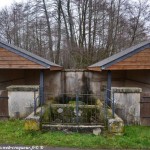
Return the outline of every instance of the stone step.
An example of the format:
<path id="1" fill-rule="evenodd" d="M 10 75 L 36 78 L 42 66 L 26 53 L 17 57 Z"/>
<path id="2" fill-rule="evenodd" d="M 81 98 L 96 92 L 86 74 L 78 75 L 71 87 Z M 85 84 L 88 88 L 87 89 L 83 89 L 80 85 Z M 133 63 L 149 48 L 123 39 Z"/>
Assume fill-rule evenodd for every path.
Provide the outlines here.
<path id="1" fill-rule="evenodd" d="M 45 130 L 59 131 L 57 130 L 61 131 L 72 132 L 80 132 L 93 133 L 94 128 L 95 129 L 99 129 L 104 130 L 105 126 L 101 125 L 69 125 L 55 124 L 42 124 L 42 129 Z"/>

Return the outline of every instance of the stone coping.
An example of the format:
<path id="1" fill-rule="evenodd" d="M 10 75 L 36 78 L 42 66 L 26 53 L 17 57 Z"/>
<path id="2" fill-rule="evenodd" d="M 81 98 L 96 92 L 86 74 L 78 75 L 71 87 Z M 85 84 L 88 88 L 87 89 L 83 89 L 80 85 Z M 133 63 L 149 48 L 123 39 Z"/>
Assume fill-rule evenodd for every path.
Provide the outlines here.
<path id="1" fill-rule="evenodd" d="M 50 104 L 50 107 L 55 108 L 59 108 L 59 107 L 63 108 L 68 107 L 72 107 L 76 108 L 76 104 Z M 80 109 L 81 108 L 98 108 L 101 106 L 97 105 L 89 105 L 83 104 L 85 105 L 78 105 Z"/>
<path id="2" fill-rule="evenodd" d="M 141 93 L 142 91 L 142 89 L 141 88 L 133 87 L 112 87 L 111 90 L 115 93 Z"/>
<path id="3" fill-rule="evenodd" d="M 50 124 L 45 124 L 41 126 L 46 127 L 56 127 L 69 128 L 104 128 L 104 126 L 102 125 L 69 125 L 55 124 L 56 125 Z"/>
<path id="4" fill-rule="evenodd" d="M 39 89 L 39 85 L 10 85 L 12 86 L 8 86 L 6 89 L 9 91 L 38 91 Z"/>

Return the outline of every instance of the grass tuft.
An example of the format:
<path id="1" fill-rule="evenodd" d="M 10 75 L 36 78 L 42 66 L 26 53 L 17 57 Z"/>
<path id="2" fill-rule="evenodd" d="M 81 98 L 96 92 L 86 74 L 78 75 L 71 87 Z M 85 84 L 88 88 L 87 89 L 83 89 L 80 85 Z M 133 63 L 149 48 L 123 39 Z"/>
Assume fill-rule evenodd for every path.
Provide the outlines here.
<path id="1" fill-rule="evenodd" d="M 64 147 L 85 148 L 113 148 L 124 149 L 128 148 L 139 149 L 149 149 L 150 147 L 150 127 L 134 126 L 126 126 L 125 129 L 125 134 L 122 136 L 103 135 L 99 136 L 95 136 L 91 134 L 80 134 L 78 133 L 66 134 L 62 132 L 48 132 L 36 131 L 28 132 L 24 130 L 24 121 L 22 120 L 10 120 L 8 121 L 0 121 L 0 144 L 10 144 L 31 145 L 40 145 L 45 146 Z"/>

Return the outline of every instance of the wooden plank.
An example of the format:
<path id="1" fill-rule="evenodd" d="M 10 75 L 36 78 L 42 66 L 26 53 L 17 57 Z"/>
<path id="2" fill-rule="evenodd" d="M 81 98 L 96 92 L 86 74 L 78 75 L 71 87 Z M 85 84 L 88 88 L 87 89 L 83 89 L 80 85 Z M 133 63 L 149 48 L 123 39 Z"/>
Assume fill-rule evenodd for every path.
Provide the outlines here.
<path id="1" fill-rule="evenodd" d="M 150 60 L 149 62 L 145 61 L 143 62 L 135 61 L 133 62 L 121 62 L 116 64 L 115 66 L 119 66 L 124 65 L 124 66 L 133 65 L 146 65 L 144 66 L 150 65 Z"/>
<path id="2" fill-rule="evenodd" d="M 147 48 L 143 50 L 137 53 L 145 53 L 150 52 L 150 48 Z"/>
<path id="3" fill-rule="evenodd" d="M 141 116 L 141 125 L 144 126 L 150 126 L 150 118 L 142 118 Z"/>
<path id="4" fill-rule="evenodd" d="M 12 52 L 8 51 L 1 51 L 0 54 L 0 56 L 5 56 L 10 55 L 10 56 L 14 55 L 15 56 L 20 56 Z"/>
<path id="5" fill-rule="evenodd" d="M 8 51 L 6 49 L 2 48 L 0 48 L 0 51 Z"/>
<path id="6" fill-rule="evenodd" d="M 19 60 L 15 61 L 17 60 L 11 60 L 13 61 L 7 60 L 9 61 L 0 61 L 0 65 L 4 65 L 7 64 L 5 65 L 10 64 L 14 65 L 17 64 L 15 65 L 19 64 L 30 65 L 37 65 L 37 64 L 31 61 L 24 60 L 26 61 L 22 60 L 21 61 Z"/>
<path id="7" fill-rule="evenodd" d="M 6 65 L 0 65 L 0 68 L 3 69 L 27 69 L 31 68 L 36 69 L 46 69 L 46 68 L 39 65 L 22 65 L 18 64 L 19 65 L 13 65 L 9 64 L 11 65 L 8 64 Z"/>
<path id="8" fill-rule="evenodd" d="M 129 62 L 142 61 L 149 61 L 150 59 L 150 57 L 148 56 L 137 56 L 135 57 L 126 59 L 121 62 Z"/>
<path id="9" fill-rule="evenodd" d="M 87 69 L 91 71 L 101 71 L 101 68 L 99 67 L 88 67 Z"/>
<path id="10" fill-rule="evenodd" d="M 149 51 L 143 51 L 136 53 L 139 54 L 147 54 L 145 53 L 149 54 L 150 53 L 150 49 Z"/>
<path id="11" fill-rule="evenodd" d="M 6 97 L 4 98 L 0 98 L 0 117 L 8 117 L 8 98 Z"/>
<path id="12" fill-rule="evenodd" d="M 35 67 L 44 68 L 39 65 L 22 65 L 18 64 L 14 65 L 8 64 L 6 65 L 0 65 L 1 68 L 5 68 L 10 67 L 10 68 L 19 67 L 19 66 L 21 67 L 34 68 L 32 67 L 37 68 Z"/>
<path id="13" fill-rule="evenodd" d="M 137 66 L 139 65 L 130 65 L 124 66 L 126 65 L 121 65 L 119 66 L 112 66 L 107 68 L 106 70 L 138 70 L 142 69 L 140 70 L 145 69 L 150 69 L 150 65 L 144 66 L 146 65 Z"/>
<path id="14" fill-rule="evenodd" d="M 129 62 L 132 61 L 130 62 L 135 61 L 149 61 L 150 59 L 150 55 L 144 56 L 138 56 L 136 55 L 131 57 L 121 61 L 121 62 L 125 61 L 123 62 Z"/>
<path id="15" fill-rule="evenodd" d="M 46 68 L 41 65 L 27 59 L 14 53 L 7 50 L 3 48 L 0 48 L 0 68 L 6 69 L 10 68 L 11 69 L 32 69 L 30 68 L 35 69 L 48 69 L 50 68 Z M 50 70 L 62 70 L 62 67 L 52 66 L 51 66 Z"/>
<path id="16" fill-rule="evenodd" d="M 140 110 L 141 124 L 143 125 L 150 126 L 150 94 L 148 93 L 142 93 L 141 96 L 140 106 Z"/>
<path id="17" fill-rule="evenodd" d="M 50 69 L 52 71 L 58 70 L 62 70 L 64 68 L 62 67 L 51 66 Z"/>
<path id="18" fill-rule="evenodd" d="M 110 70 L 108 69 L 113 70 L 130 70 L 134 69 L 132 70 L 138 69 L 136 70 L 141 69 L 150 69 L 150 49 L 146 49 L 130 57 L 115 64 L 107 68 L 106 70 Z"/>
<path id="19" fill-rule="evenodd" d="M 149 56 L 150 54 L 150 53 L 142 53 L 140 54 L 136 54 L 136 56 Z"/>
<path id="20" fill-rule="evenodd" d="M 0 48 L 0 68 L 6 69 L 10 68 L 11 69 L 31 69 L 29 68 L 36 69 L 44 69 L 46 68 L 41 65 L 27 59 L 14 53 L 7 50 L 3 48 Z"/>
<path id="21" fill-rule="evenodd" d="M 22 57 L 16 56 L 8 57 L 4 56 L 0 56 L 0 61 L 3 60 L 7 60 L 5 61 L 10 60 L 17 60 L 15 61 L 20 60 L 28 60 Z"/>

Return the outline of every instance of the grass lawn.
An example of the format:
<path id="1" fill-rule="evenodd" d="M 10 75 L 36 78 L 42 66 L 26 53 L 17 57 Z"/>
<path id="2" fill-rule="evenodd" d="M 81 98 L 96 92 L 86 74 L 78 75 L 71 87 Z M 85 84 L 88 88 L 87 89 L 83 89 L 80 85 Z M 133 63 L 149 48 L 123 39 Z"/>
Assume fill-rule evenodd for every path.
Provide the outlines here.
<path id="1" fill-rule="evenodd" d="M 66 134 L 62 132 L 43 132 L 39 131 L 35 132 L 28 132 L 24 130 L 24 121 L 16 120 L 14 121 L 1 121 L 0 124 L 0 144 L 10 144 L 31 145 L 35 145 L 63 147 L 67 147 L 86 148 L 132 148 L 139 149 L 143 148 L 146 149 L 150 148 L 150 127 L 132 126 L 126 126 L 125 129 L 125 134 L 122 136 L 113 136 L 107 135 L 97 136 L 90 134 L 80 134 L 78 133 Z"/>

